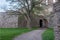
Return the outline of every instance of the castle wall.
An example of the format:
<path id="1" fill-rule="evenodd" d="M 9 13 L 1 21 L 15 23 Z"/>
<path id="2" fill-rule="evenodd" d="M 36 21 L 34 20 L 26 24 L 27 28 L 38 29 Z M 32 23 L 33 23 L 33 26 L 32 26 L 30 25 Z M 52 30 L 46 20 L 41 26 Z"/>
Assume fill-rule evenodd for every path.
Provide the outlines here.
<path id="1" fill-rule="evenodd" d="M 5 13 L 0 13 L 0 28 L 17 28 L 18 26 L 18 16 L 12 15 L 8 15 Z"/>
<path id="2" fill-rule="evenodd" d="M 55 13 L 54 19 L 55 17 L 54 24 L 55 24 L 54 27 L 55 36 L 55 40 L 60 40 L 60 0 L 53 5 L 54 7 L 53 6 L 54 10 L 54 15 Z"/>

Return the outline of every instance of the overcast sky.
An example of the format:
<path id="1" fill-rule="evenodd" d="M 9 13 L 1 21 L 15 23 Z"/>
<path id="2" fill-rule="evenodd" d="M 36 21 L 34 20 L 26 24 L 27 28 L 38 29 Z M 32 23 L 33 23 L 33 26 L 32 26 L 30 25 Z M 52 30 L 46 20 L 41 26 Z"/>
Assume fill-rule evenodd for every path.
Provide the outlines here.
<path id="1" fill-rule="evenodd" d="M 3 12 L 5 8 L 6 9 L 14 9 L 11 7 L 16 5 L 17 5 L 16 8 L 18 6 L 17 3 L 17 2 L 12 4 L 12 6 L 11 6 L 10 5 L 10 1 L 6 2 L 6 0 L 0 0 L 0 12 Z"/>
<path id="2" fill-rule="evenodd" d="M 0 12 L 4 10 L 3 9 L 7 8 L 9 4 L 10 3 L 5 1 L 7 0 L 0 0 Z"/>
<path id="3" fill-rule="evenodd" d="M 5 11 L 3 9 L 9 8 L 8 4 L 9 6 L 10 4 L 9 5 L 10 1 L 8 2 L 5 1 L 7 0 L 0 0 L 0 12 Z M 55 3 L 55 0 L 54 1 Z"/>

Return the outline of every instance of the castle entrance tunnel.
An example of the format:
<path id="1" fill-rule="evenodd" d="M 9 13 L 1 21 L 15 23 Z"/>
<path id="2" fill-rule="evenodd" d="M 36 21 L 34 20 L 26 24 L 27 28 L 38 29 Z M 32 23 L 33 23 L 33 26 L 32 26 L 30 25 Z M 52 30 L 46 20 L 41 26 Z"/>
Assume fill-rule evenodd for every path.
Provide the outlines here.
<path id="1" fill-rule="evenodd" d="M 40 19 L 39 22 L 39 27 L 42 27 L 40 28 L 45 27 L 43 28 L 48 27 L 48 23 L 47 19 Z"/>

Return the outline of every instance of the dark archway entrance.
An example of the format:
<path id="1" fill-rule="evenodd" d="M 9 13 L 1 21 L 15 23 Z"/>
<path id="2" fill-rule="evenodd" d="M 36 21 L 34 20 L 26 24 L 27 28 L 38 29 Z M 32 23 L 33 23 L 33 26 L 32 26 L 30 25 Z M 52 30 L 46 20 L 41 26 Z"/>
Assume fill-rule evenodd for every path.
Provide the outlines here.
<path id="1" fill-rule="evenodd" d="M 43 20 L 41 18 L 39 22 L 40 27 L 43 27 Z"/>
<path id="2" fill-rule="evenodd" d="M 39 25 L 42 29 L 42 26 L 44 28 L 48 27 L 48 23 L 47 19 L 40 19 L 39 21 Z"/>

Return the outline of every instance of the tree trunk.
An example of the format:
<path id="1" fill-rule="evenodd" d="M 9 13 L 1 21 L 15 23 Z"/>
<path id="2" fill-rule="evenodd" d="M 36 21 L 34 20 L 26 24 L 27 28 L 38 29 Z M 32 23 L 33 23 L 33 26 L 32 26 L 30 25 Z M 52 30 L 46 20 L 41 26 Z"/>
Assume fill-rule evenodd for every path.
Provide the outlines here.
<path id="1" fill-rule="evenodd" d="M 31 29 L 31 24 L 30 26 L 31 20 L 29 17 L 24 16 L 27 22 L 26 26 L 27 26 L 28 29 Z"/>
<path id="2" fill-rule="evenodd" d="M 31 27 L 30 22 L 31 22 L 29 18 L 27 21 L 27 28 L 31 29 Z"/>

